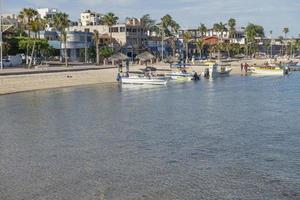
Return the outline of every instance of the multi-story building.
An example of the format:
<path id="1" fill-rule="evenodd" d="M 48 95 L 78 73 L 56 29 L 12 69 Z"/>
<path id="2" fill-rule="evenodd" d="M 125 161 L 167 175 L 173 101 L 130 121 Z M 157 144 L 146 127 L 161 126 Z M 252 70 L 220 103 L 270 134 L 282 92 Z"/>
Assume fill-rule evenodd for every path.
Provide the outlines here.
<path id="1" fill-rule="evenodd" d="M 245 44 L 245 38 L 244 29 L 242 28 L 238 28 L 235 33 L 235 34 L 230 37 L 229 31 L 218 32 L 213 29 L 208 29 L 202 36 L 202 33 L 197 29 L 181 29 L 179 32 L 179 37 L 182 38 L 184 33 L 189 32 L 191 35 L 193 40 L 194 39 L 198 39 L 203 37 L 206 38 L 216 37 L 221 39 L 224 41 L 232 43 Z"/>
<path id="2" fill-rule="evenodd" d="M 124 51 L 122 52 L 128 53 L 128 56 L 131 56 L 132 52 L 133 49 L 136 54 L 138 53 L 147 47 L 147 39 L 148 37 L 145 29 L 143 25 L 139 19 L 134 18 L 132 19 L 127 19 L 125 23 L 119 23 L 111 27 L 104 25 L 99 25 L 77 26 L 72 26 L 67 29 L 70 31 L 75 31 L 88 32 L 92 33 L 96 30 L 99 32 L 100 36 L 105 36 L 106 38 L 111 35 L 113 40 L 112 41 L 113 44 L 115 49 L 120 49 Z"/>
<path id="3" fill-rule="evenodd" d="M 68 55 L 67 56 L 70 61 L 84 61 L 84 59 L 82 59 L 82 52 L 91 47 L 94 45 L 93 40 L 93 34 L 89 32 L 73 31 L 68 31 L 67 34 L 67 40 L 66 44 L 67 52 Z M 64 57 L 65 57 L 64 52 L 65 44 L 63 43 L 61 43 L 61 56 Z"/>
<path id="4" fill-rule="evenodd" d="M 86 10 L 85 12 L 81 13 L 80 18 L 80 22 L 81 26 L 100 25 L 100 22 L 103 15 L 99 13 L 92 12 L 91 10 Z"/>
<path id="5" fill-rule="evenodd" d="M 11 26 L 17 28 L 18 28 L 18 19 L 16 14 L 10 14 L 12 13 L 7 14 L 3 13 L 4 14 L 1 14 L 2 19 L 2 23 L 5 27 L 6 28 L 10 27 Z"/>

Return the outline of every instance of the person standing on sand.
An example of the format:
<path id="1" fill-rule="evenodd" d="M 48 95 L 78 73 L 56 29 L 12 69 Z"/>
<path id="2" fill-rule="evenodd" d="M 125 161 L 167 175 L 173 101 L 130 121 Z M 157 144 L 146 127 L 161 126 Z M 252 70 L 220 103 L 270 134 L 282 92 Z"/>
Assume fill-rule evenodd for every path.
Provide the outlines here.
<path id="1" fill-rule="evenodd" d="M 243 72 L 244 66 L 243 62 L 242 64 L 241 62 L 241 72 Z"/>
<path id="2" fill-rule="evenodd" d="M 249 63 L 245 63 L 244 68 L 246 74 L 247 74 L 249 65 L 247 64 Z"/>

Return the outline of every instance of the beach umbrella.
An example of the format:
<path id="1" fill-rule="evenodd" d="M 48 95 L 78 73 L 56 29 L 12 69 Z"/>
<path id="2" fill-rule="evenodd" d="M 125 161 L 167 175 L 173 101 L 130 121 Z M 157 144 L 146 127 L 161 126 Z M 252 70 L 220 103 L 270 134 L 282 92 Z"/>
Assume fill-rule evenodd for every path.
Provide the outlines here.
<path id="1" fill-rule="evenodd" d="M 174 63 L 178 63 L 179 61 L 180 60 L 176 57 L 172 56 L 168 56 L 168 57 L 164 59 L 165 64 L 166 63 L 170 63 L 170 64 Z"/>
<path id="2" fill-rule="evenodd" d="M 117 53 L 113 55 L 110 57 L 109 58 L 110 61 L 125 61 L 129 59 L 129 57 L 124 54 L 119 52 L 120 53 Z"/>
<path id="3" fill-rule="evenodd" d="M 156 57 L 147 51 L 144 52 L 136 56 L 137 61 L 138 60 L 145 61 L 150 61 L 155 58 L 156 58 Z"/>
<path id="4" fill-rule="evenodd" d="M 147 62 L 152 60 L 156 58 L 156 57 L 147 51 L 144 52 L 136 56 L 136 59 L 141 61 L 145 62 L 146 67 L 147 66 Z"/>

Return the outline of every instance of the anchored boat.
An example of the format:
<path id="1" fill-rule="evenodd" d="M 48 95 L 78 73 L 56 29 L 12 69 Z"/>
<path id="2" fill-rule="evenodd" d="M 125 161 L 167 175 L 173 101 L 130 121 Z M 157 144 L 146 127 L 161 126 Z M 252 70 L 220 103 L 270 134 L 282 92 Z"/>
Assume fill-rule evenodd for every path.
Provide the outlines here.
<path id="1" fill-rule="evenodd" d="M 155 77 L 137 76 L 132 76 L 130 77 L 122 77 L 121 80 L 122 84 L 132 84 L 143 85 L 147 84 L 152 85 L 166 85 L 168 83 L 169 79 L 170 78 L 164 77 Z"/>
<path id="2" fill-rule="evenodd" d="M 250 67 L 248 71 L 255 75 L 270 76 L 280 76 L 287 75 L 291 72 L 290 71 L 288 67 L 280 68 L 282 67 L 272 66 L 269 66 L 265 67 Z"/>
<path id="3" fill-rule="evenodd" d="M 174 72 L 165 74 L 166 77 L 168 77 L 173 80 L 184 81 L 199 80 L 199 76 L 195 73 L 193 74 L 181 71 L 179 72 Z"/>
<path id="4" fill-rule="evenodd" d="M 229 76 L 232 70 L 232 68 L 225 66 L 220 66 L 216 64 L 213 64 L 211 67 L 206 69 L 203 75 L 204 77 L 209 78 L 213 78 Z"/>

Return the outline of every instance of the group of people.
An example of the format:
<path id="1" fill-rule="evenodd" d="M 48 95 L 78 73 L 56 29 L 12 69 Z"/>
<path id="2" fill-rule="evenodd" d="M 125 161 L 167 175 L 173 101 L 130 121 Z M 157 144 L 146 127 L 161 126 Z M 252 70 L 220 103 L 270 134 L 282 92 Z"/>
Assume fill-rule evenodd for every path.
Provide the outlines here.
<path id="1" fill-rule="evenodd" d="M 241 63 L 241 72 L 245 71 L 243 72 L 247 73 L 249 68 L 250 67 L 248 63 Z"/>

